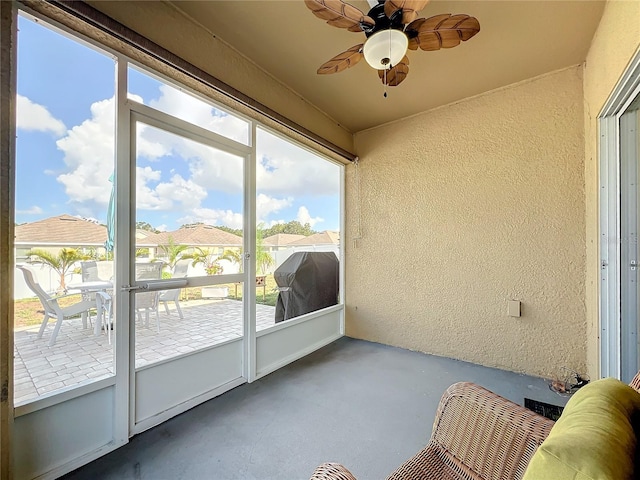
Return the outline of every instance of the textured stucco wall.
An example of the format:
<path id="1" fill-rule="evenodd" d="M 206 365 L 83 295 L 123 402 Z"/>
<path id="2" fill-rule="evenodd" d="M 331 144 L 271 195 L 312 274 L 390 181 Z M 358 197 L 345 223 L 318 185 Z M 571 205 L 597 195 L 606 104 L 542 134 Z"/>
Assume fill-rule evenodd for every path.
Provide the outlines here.
<path id="1" fill-rule="evenodd" d="M 598 121 L 597 117 L 635 53 L 640 49 L 640 1 L 611 1 L 606 4 L 604 12 L 590 48 L 584 68 L 585 132 L 585 162 L 587 277 L 586 285 L 587 329 L 588 340 L 587 345 L 589 372 L 592 378 L 597 378 L 599 371 L 599 203 Z"/>
<path id="2" fill-rule="evenodd" d="M 360 166 L 347 168 L 347 335 L 534 375 L 554 376 L 562 365 L 583 372 L 586 360 L 585 279 L 585 224 L 582 68 L 573 67 L 355 135 Z M 522 301 L 522 318 L 507 317 L 507 302 L 510 298 Z"/>
<path id="3" fill-rule="evenodd" d="M 298 94 L 275 79 L 228 45 L 186 17 L 166 2 L 134 1 L 87 1 L 90 5 L 194 65 L 307 129 L 349 151 L 353 151 L 353 136 L 335 121 L 313 106 Z"/>

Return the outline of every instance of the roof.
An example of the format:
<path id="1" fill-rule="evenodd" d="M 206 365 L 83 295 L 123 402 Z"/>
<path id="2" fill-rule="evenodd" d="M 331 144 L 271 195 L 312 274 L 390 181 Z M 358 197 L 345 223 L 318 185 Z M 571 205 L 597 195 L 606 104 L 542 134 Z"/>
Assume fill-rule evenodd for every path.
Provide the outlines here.
<path id="1" fill-rule="evenodd" d="M 107 231 L 106 226 L 98 224 L 92 221 L 64 214 L 62 215 L 16 226 L 15 229 L 15 242 L 22 244 L 58 244 L 71 246 L 90 245 L 100 245 L 104 244 L 107 238 Z"/>
<path id="2" fill-rule="evenodd" d="M 293 242 L 289 243 L 289 246 L 311 245 L 332 244 L 336 245 L 339 244 L 339 232 L 331 231 L 322 231 L 324 232 L 317 233 Z"/>
<path id="3" fill-rule="evenodd" d="M 210 225 L 202 224 L 183 227 L 177 230 L 169 232 L 163 232 L 155 234 L 151 234 L 138 243 L 147 245 L 168 245 L 170 237 L 174 243 L 182 245 L 196 246 L 200 245 L 209 246 L 242 246 L 243 242 L 242 237 L 224 231 Z"/>
<path id="4" fill-rule="evenodd" d="M 142 229 L 137 228 L 135 231 L 135 238 L 138 239 L 143 239 L 154 233 L 154 232 L 148 230 Z"/>
<path id="5" fill-rule="evenodd" d="M 262 240 L 264 245 L 277 246 L 287 245 L 293 242 L 307 237 L 303 235 L 295 234 L 285 234 L 281 233 L 266 237 Z"/>

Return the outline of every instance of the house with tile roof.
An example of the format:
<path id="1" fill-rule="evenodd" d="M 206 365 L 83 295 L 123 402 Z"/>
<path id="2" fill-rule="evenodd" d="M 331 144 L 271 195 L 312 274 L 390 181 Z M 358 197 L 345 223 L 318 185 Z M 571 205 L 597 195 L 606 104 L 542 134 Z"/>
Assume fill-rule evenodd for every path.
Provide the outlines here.
<path id="1" fill-rule="evenodd" d="M 278 234 L 272 235 L 263 239 L 262 244 L 265 250 L 269 253 L 273 255 L 274 252 L 288 248 L 291 243 L 302 239 L 307 238 L 303 235 L 295 234 L 288 234 L 280 233 Z"/>
<path id="2" fill-rule="evenodd" d="M 243 242 L 242 237 L 236 235 L 206 224 L 198 224 L 185 226 L 173 231 L 153 233 L 142 239 L 145 245 L 156 246 L 165 246 L 169 245 L 171 239 L 175 244 L 210 248 L 217 247 L 222 249 L 229 248 L 242 248 Z"/>
<path id="3" fill-rule="evenodd" d="M 301 238 L 288 244 L 289 247 L 316 246 L 323 245 L 339 245 L 339 232 L 335 231 L 327 231 L 320 232 L 312 235 Z"/>
<path id="4" fill-rule="evenodd" d="M 225 231 L 210 225 L 204 224 L 198 224 L 185 226 L 173 231 L 150 234 L 146 238 L 137 240 L 137 248 L 149 248 L 150 253 L 150 257 L 162 258 L 164 254 L 162 247 L 166 247 L 172 242 L 177 245 L 184 245 L 189 247 L 185 252 L 185 254 L 193 253 L 197 248 L 208 249 L 221 255 L 228 249 L 240 252 L 243 247 L 243 239 L 239 236 Z"/>
<path id="5" fill-rule="evenodd" d="M 339 246 L 340 236 L 338 231 L 324 231 L 297 239 L 286 244 L 284 249 L 277 250 L 272 253 L 275 263 L 272 270 L 274 270 L 279 266 L 290 256 L 295 252 L 304 251 L 333 251 L 339 259 Z"/>
<path id="6" fill-rule="evenodd" d="M 34 248 L 43 249 L 57 254 L 62 248 L 76 248 L 87 253 L 91 250 L 95 250 L 99 254 L 105 254 L 104 244 L 107 238 L 107 227 L 93 221 L 69 215 L 65 214 L 15 226 L 15 244 L 17 261 L 24 260 L 26 252 Z"/>

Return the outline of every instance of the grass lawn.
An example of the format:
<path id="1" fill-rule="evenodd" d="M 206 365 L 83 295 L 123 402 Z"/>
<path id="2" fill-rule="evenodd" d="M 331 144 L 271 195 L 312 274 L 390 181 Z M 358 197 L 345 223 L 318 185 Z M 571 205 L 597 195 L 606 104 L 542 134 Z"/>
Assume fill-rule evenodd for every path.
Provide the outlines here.
<path id="1" fill-rule="evenodd" d="M 14 304 L 14 328 L 26 327 L 40 324 L 44 315 L 43 306 L 36 297 L 16 300 Z M 275 306 L 278 293 L 273 275 L 266 276 L 266 287 L 256 287 L 256 303 Z M 198 300 L 202 298 L 201 293 L 202 287 L 184 288 L 181 294 L 181 301 Z M 229 290 L 229 299 L 241 300 L 243 293 L 243 285 L 230 284 L 226 284 Z M 62 298 L 59 302 L 62 307 L 77 303 L 80 299 L 80 294 Z"/>
<path id="2" fill-rule="evenodd" d="M 36 296 L 32 298 L 28 298 L 15 300 L 14 305 L 14 327 L 16 328 L 37 325 L 41 323 L 44 316 L 44 310 L 40 301 Z M 59 305 L 62 307 L 68 306 L 78 302 L 81 300 L 80 294 L 68 296 L 59 300 Z"/>

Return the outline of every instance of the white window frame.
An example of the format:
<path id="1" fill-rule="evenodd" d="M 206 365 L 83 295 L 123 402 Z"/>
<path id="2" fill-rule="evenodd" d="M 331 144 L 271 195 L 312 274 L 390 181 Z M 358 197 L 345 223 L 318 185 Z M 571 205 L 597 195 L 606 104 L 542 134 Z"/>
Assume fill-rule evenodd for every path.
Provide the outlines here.
<path id="1" fill-rule="evenodd" d="M 621 268 L 621 242 L 620 173 L 621 159 L 620 136 L 620 118 L 640 91 L 640 51 L 635 56 L 622 76 L 598 117 L 599 138 L 600 176 L 599 186 L 600 194 L 600 261 L 599 324 L 600 376 L 621 377 L 622 364 L 621 351 Z"/>

